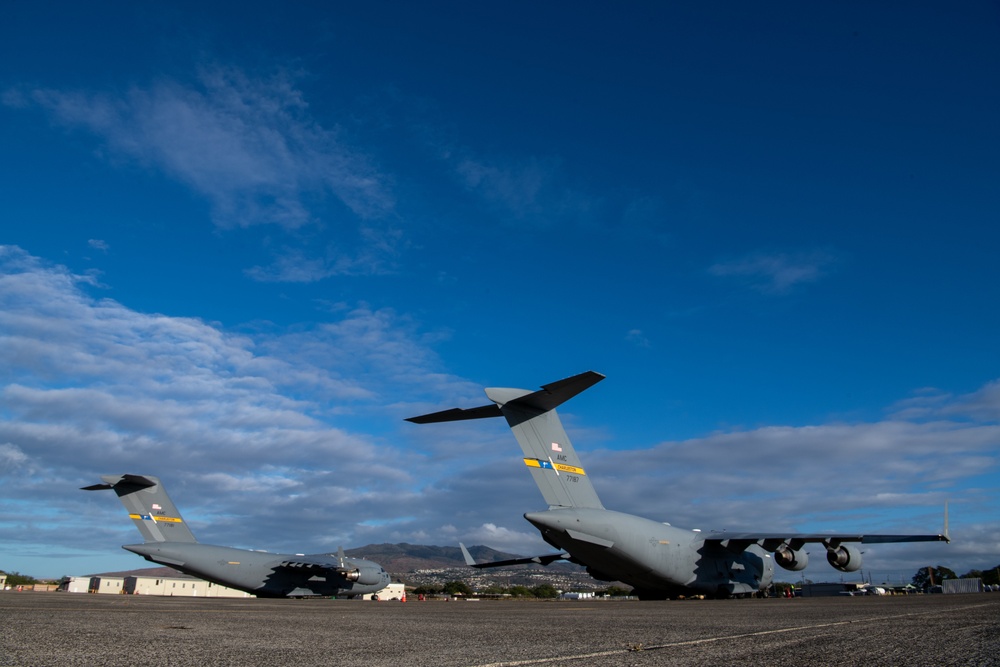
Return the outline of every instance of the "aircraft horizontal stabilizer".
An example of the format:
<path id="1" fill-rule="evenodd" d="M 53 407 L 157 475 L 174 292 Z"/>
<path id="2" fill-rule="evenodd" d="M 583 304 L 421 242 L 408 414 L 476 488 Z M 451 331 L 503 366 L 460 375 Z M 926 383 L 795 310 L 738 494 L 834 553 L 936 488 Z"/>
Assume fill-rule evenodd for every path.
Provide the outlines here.
<path id="1" fill-rule="evenodd" d="M 583 373 L 548 384 L 542 386 L 541 390 L 530 393 L 515 389 L 490 388 L 486 390 L 487 396 L 497 403 L 506 407 L 527 409 L 542 413 L 550 411 L 604 379 L 605 375 L 592 371 L 588 371 Z"/>
<path id="2" fill-rule="evenodd" d="M 479 569 L 525 564 L 539 564 L 545 566 L 559 560 L 569 560 L 570 554 L 566 552 L 548 554 L 536 556 L 502 560 L 485 563 L 476 563 L 464 544 L 459 543 L 465 561 L 468 566 Z"/>
<path id="3" fill-rule="evenodd" d="M 503 416 L 498 406 L 494 404 L 468 409 L 455 408 L 420 416 L 405 419 L 412 423 L 423 424 L 487 418 Z"/>
<path id="4" fill-rule="evenodd" d="M 131 474 L 126 474 L 118 476 L 104 476 L 102 479 L 110 480 L 105 483 L 82 487 L 81 490 L 108 490 L 124 486 L 135 487 L 136 490 L 155 486 L 158 483 L 154 480 L 144 476 Z"/>
<path id="5" fill-rule="evenodd" d="M 495 404 L 466 409 L 455 408 L 405 419 L 411 423 L 422 424 L 498 417 L 503 416 L 500 406 L 526 409 L 540 413 L 548 412 L 604 379 L 604 375 L 592 370 L 542 386 L 541 390 L 534 392 L 528 392 L 519 389 L 487 388 L 487 394 Z"/>

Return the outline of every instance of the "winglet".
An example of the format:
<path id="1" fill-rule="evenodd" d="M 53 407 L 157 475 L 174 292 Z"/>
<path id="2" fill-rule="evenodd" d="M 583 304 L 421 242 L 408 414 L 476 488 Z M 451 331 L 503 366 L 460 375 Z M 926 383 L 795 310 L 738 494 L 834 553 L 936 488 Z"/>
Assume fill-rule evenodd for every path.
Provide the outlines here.
<path id="1" fill-rule="evenodd" d="M 492 388 L 486 389 L 487 396 L 498 405 L 526 409 L 540 413 L 548 412 L 604 379 L 605 375 L 592 371 L 587 371 L 577 375 L 544 385 L 539 391 L 529 392 L 520 389 Z"/>
<path id="2" fill-rule="evenodd" d="M 544 385 L 539 391 L 532 392 L 520 389 L 496 388 L 486 388 L 487 396 L 495 403 L 473 408 L 455 408 L 405 419 L 412 423 L 422 424 L 499 417 L 504 415 L 499 406 L 503 405 L 530 410 L 535 413 L 543 413 L 554 409 L 571 398 L 604 379 L 604 375 L 591 370 L 577 375 Z"/>
<path id="3" fill-rule="evenodd" d="M 537 564 L 546 566 L 557 560 L 569 560 L 571 557 L 568 552 L 553 553 L 536 556 L 522 557 L 491 562 L 483 563 L 477 563 L 463 543 L 460 542 L 459 545 L 463 555 L 466 565 L 478 569 L 500 567 L 525 564 Z"/>
<path id="4" fill-rule="evenodd" d="M 476 419 L 498 417 L 502 416 L 502 413 L 497 405 L 493 404 L 467 409 L 459 408 L 454 408 L 442 411 L 405 419 L 405 421 L 418 424 L 423 424 Z"/>
<path id="5" fill-rule="evenodd" d="M 950 543 L 951 541 L 949 531 L 949 519 L 948 506 L 948 502 L 946 499 L 944 507 L 944 526 L 943 537 L 945 542 Z"/>
<path id="6" fill-rule="evenodd" d="M 476 563 L 472 556 L 463 543 L 460 542 L 459 545 L 465 562 L 467 566 L 475 567 Z"/>

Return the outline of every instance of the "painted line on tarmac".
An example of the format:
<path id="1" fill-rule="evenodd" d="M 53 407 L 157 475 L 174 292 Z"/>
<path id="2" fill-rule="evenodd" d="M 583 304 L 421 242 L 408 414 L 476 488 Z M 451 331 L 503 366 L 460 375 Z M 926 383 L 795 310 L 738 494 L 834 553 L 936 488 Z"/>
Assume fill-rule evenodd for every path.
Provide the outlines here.
<path id="1" fill-rule="evenodd" d="M 517 667 L 525 665 L 535 665 L 612 656 L 629 653 L 699 645 L 723 641 L 728 641 L 779 634 L 833 627 L 873 621 L 884 621 L 930 614 L 948 613 L 988 606 L 987 604 L 980 604 L 951 608 L 947 610 L 934 610 L 886 616 L 863 618 L 770 630 L 675 642 L 657 645 L 639 645 L 630 648 L 616 649 L 570 655 L 479 664 L 472 667 Z"/>

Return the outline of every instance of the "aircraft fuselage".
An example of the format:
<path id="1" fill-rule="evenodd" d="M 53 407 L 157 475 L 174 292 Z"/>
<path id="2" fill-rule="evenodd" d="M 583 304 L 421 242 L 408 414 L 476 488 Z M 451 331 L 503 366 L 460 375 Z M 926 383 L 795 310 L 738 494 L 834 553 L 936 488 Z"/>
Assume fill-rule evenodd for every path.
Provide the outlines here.
<path id="1" fill-rule="evenodd" d="M 733 552 L 715 543 L 707 543 L 699 532 L 682 529 L 633 515 L 603 509 L 587 508 L 559 508 L 524 514 L 525 518 L 537 528 L 548 543 L 569 553 L 574 561 L 587 567 L 593 577 L 608 580 L 617 580 L 632 585 L 640 596 L 648 598 L 698 594 L 725 596 L 751 594 L 765 588 L 773 582 L 774 564 L 771 555 L 756 546 Z"/>
<path id="2" fill-rule="evenodd" d="M 199 543 L 181 542 L 152 542 L 122 546 L 127 550 L 141 555 L 150 561 L 169 566 L 183 572 L 215 583 L 251 593 L 261 597 L 294 597 L 342 595 L 353 596 L 377 592 L 390 583 L 389 575 L 378 564 L 362 559 L 345 559 L 344 565 L 358 572 L 358 581 L 353 581 L 329 569 L 295 567 L 305 559 L 316 562 L 326 560 L 332 568 L 340 565 L 336 554 L 298 555 L 261 552 Z"/>

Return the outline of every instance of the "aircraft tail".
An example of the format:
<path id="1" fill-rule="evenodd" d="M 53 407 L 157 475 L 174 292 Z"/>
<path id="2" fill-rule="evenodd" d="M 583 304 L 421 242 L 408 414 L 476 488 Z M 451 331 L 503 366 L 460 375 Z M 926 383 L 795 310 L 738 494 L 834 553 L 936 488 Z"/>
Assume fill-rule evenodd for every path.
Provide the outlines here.
<path id="1" fill-rule="evenodd" d="M 197 542 L 157 477 L 127 474 L 123 475 L 107 475 L 100 477 L 105 483 L 84 487 L 83 490 L 102 490 L 113 489 L 126 508 L 146 542 Z"/>
<path id="2" fill-rule="evenodd" d="M 550 508 L 569 507 L 604 509 L 562 425 L 555 408 L 603 379 L 604 375 L 591 371 L 584 373 L 543 386 L 540 391 L 532 392 L 522 389 L 486 388 L 486 394 L 494 404 L 468 409 L 457 408 L 407 419 L 418 424 L 504 416 L 521 447 L 524 455 L 524 461 Z"/>

